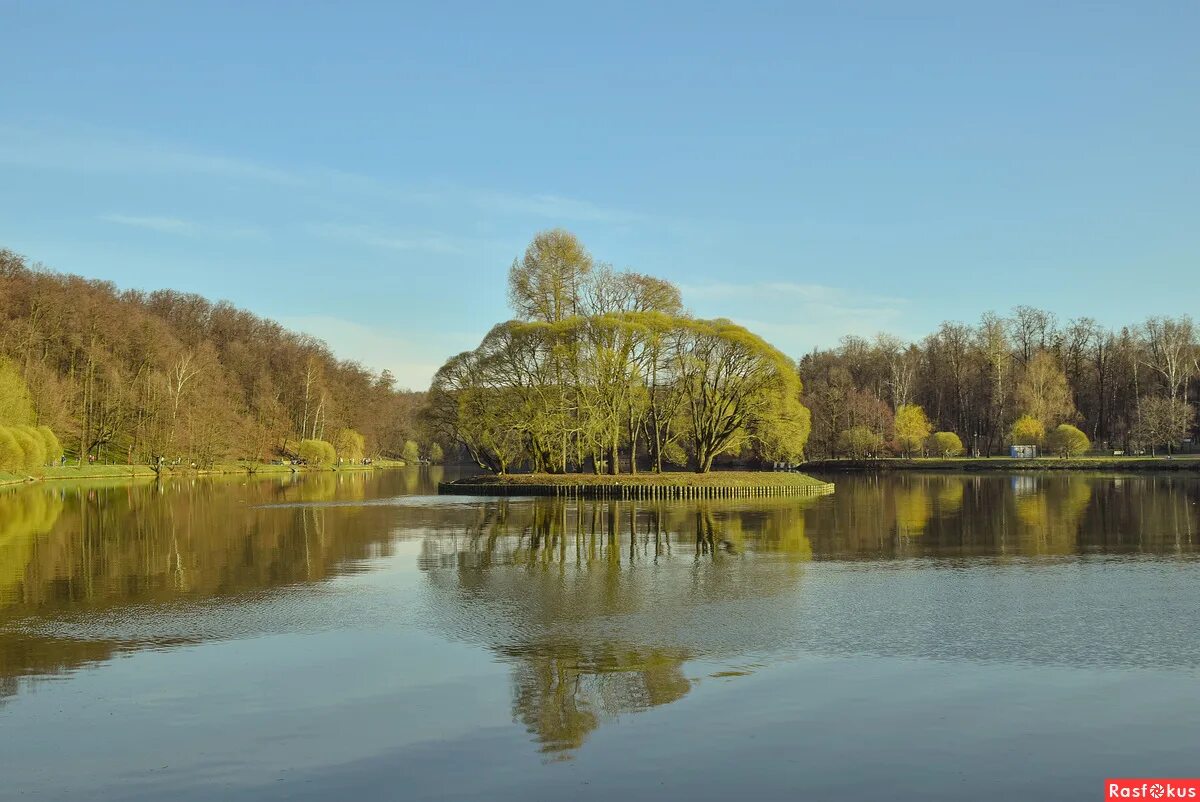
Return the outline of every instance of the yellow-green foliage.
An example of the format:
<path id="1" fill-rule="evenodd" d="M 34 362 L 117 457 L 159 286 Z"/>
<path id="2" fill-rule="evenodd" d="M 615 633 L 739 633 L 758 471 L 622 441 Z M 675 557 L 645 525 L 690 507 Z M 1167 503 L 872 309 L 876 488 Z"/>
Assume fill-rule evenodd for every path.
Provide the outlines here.
<path id="1" fill-rule="evenodd" d="M 49 427 L 42 425 L 36 428 L 41 439 L 45 450 L 46 462 L 51 464 L 59 462 L 64 453 L 59 439 Z"/>
<path id="2" fill-rule="evenodd" d="M 298 449 L 298 455 L 303 461 L 312 466 L 325 467 L 332 466 L 336 461 L 337 456 L 333 445 L 324 440 L 308 439 L 300 442 Z"/>
<path id="3" fill-rule="evenodd" d="M 15 436 L 11 427 L 0 426 L 0 471 L 9 472 L 15 472 L 23 469 L 25 457 L 24 452 Z"/>
<path id="4" fill-rule="evenodd" d="M 1044 426 L 1040 420 L 1029 414 L 1024 414 L 1015 421 L 1010 429 L 1010 442 L 1014 445 L 1040 445 L 1046 434 Z"/>
<path id="5" fill-rule="evenodd" d="M 24 492 L 7 492 L 0 495 L 0 598 L 13 599 L 13 592 L 26 578 L 26 573 L 34 556 L 34 544 L 36 536 L 50 532 L 63 510 L 64 502 L 59 494 L 47 492 L 41 488 L 32 488 Z"/>
<path id="6" fill-rule="evenodd" d="M 360 461 L 365 455 L 365 437 L 353 429 L 343 429 L 337 436 L 335 443 L 338 458 L 350 461 Z"/>
<path id="7" fill-rule="evenodd" d="M 406 441 L 401 455 L 403 460 L 410 463 L 418 463 L 420 457 L 418 444 L 411 440 Z"/>
<path id="8" fill-rule="evenodd" d="M 961 440 L 957 434 L 952 432 L 937 432 L 930 437 L 929 446 L 929 450 L 935 454 L 944 457 L 952 457 L 961 455 L 964 450 Z"/>
<path id="9" fill-rule="evenodd" d="M 45 467 L 47 459 L 45 444 L 40 432 L 33 426 L 14 427 L 18 434 L 18 439 L 21 444 L 25 457 L 25 468 L 31 470 Z"/>
<path id="10" fill-rule="evenodd" d="M 27 425 L 35 422 L 35 414 L 27 385 L 15 366 L 7 359 L 0 357 L 0 425 Z"/>
<path id="11" fill-rule="evenodd" d="M 925 412 L 921 406 L 911 405 L 902 405 L 897 409 L 894 419 L 894 428 L 896 441 L 901 451 L 907 454 L 920 450 L 930 435 L 932 427 Z"/>
<path id="12" fill-rule="evenodd" d="M 436 464 L 441 464 L 444 460 L 444 452 L 441 446 L 437 443 L 432 443 L 429 449 L 429 458 L 431 463 Z"/>
<path id="13" fill-rule="evenodd" d="M 856 426 L 840 433 L 838 439 L 838 448 L 848 456 L 855 458 L 878 456 L 884 447 L 884 438 L 865 426 Z"/>
<path id="14" fill-rule="evenodd" d="M 1091 446 L 1090 441 L 1086 434 L 1074 426 L 1067 424 L 1061 424 L 1052 431 L 1047 438 L 1047 448 L 1053 453 L 1065 458 L 1082 455 L 1088 451 Z"/>

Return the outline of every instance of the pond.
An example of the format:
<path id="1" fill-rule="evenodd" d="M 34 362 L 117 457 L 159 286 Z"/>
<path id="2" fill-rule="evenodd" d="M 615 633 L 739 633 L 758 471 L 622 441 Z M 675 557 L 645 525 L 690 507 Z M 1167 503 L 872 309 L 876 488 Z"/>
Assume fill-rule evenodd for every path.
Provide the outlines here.
<path id="1" fill-rule="evenodd" d="M 1181 475 L 1104 476 L 1035 474 L 838 476 L 833 497 L 662 503 L 437 497 L 436 482 L 455 472 L 425 469 L 85 485 L 45 484 L 0 492 L 0 796 L 51 799 L 607 799 L 1098 799 L 1105 777 L 1195 776 L 1200 738 L 1200 478 Z"/>

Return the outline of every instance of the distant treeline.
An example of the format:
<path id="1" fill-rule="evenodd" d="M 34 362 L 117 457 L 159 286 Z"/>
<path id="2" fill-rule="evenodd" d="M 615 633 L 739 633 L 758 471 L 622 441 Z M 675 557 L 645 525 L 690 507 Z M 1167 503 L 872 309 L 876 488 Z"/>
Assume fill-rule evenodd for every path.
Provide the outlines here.
<path id="1" fill-rule="evenodd" d="M 6 357 L 25 384 L 39 425 L 51 428 L 70 457 L 138 463 L 180 459 L 203 463 L 232 458 L 265 460 L 299 454 L 301 440 L 326 441 L 352 458 L 370 455 L 413 457 L 417 446 L 432 450 L 421 438 L 415 421 L 425 393 L 397 391 L 389 372 L 376 373 L 356 363 L 335 358 L 324 343 L 232 306 L 169 290 L 149 292 L 120 291 L 111 283 L 51 272 L 0 249 L 0 360 Z"/>
<path id="2" fill-rule="evenodd" d="M 948 322 L 919 342 L 911 343 L 883 334 L 872 340 L 847 336 L 836 349 L 811 352 L 798 363 L 805 383 L 804 400 L 814 415 L 808 457 L 857 456 L 910 451 L 920 442 L 915 435 L 935 429 L 958 434 L 964 450 L 995 454 L 1011 443 L 1046 443 L 1060 425 L 1079 427 L 1096 448 L 1125 451 L 1176 447 L 1195 434 L 1195 400 L 1200 397 L 1200 343 L 1191 318 L 1152 317 L 1142 323 L 1111 330 L 1086 317 L 1060 324 L 1050 312 L 1020 305 L 1007 318 L 988 312 L 976 325 Z M 930 442 L 925 450 L 942 450 Z"/>

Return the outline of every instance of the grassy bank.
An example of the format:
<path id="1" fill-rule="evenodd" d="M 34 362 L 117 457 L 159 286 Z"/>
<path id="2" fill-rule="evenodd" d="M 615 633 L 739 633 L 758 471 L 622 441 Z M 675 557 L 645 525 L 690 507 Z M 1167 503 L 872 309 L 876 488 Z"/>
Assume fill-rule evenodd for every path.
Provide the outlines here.
<path id="1" fill-rule="evenodd" d="M 1200 456 L 1189 455 L 1171 458 L 1159 457 L 1082 457 L 1073 458 L 1043 457 L 1033 459 L 1018 459 L 999 457 L 844 459 L 812 461 L 801 465 L 806 470 L 821 473 L 867 473 L 912 470 L 931 471 L 1065 471 L 1106 471 L 1125 472 L 1148 471 L 1189 471 L 1200 472 Z"/>
<path id="2" fill-rule="evenodd" d="M 706 474 L 677 472 L 667 473 L 626 474 L 614 476 L 590 474 L 542 474 L 482 475 L 465 478 L 439 485 L 439 492 L 450 494 L 475 495 L 510 495 L 577 496 L 615 498 L 709 498 L 804 495 L 817 495 L 833 492 L 833 485 L 803 474 L 782 472 L 719 471 Z"/>
<path id="3" fill-rule="evenodd" d="M 112 479 L 122 479 L 154 477 L 158 474 L 150 467 L 143 465 L 69 465 L 45 467 L 34 472 L 18 474 L 0 472 L 0 486 L 37 481 Z M 399 460 L 378 460 L 369 465 L 347 465 L 323 468 L 248 462 L 220 463 L 207 468 L 165 467 L 162 476 L 230 475 L 241 474 L 254 475 L 285 474 L 296 472 L 366 471 L 402 467 L 407 464 Z"/>

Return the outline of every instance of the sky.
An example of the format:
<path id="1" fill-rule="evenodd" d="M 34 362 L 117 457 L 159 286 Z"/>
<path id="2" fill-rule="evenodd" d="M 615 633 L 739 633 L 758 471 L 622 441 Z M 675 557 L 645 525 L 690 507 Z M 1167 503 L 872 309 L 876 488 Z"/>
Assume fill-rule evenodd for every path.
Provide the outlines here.
<path id="1" fill-rule="evenodd" d="M 143 289 L 170 287 L 228 301 L 328 341 L 338 355 L 394 372 L 400 385 L 422 390 L 447 356 L 474 347 L 494 323 L 507 318 L 506 269 L 538 230 L 562 226 L 578 234 L 597 260 L 675 281 L 693 313 L 737 320 L 796 357 L 848 334 L 923 337 L 944 320 L 976 321 L 983 312 L 1027 304 L 1115 326 L 1195 310 L 1200 283 L 1200 4 L 1075 2 L 496 3 L 330 2 L 0 2 L 0 245 L 57 270 Z"/>

